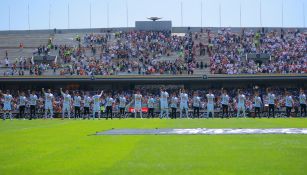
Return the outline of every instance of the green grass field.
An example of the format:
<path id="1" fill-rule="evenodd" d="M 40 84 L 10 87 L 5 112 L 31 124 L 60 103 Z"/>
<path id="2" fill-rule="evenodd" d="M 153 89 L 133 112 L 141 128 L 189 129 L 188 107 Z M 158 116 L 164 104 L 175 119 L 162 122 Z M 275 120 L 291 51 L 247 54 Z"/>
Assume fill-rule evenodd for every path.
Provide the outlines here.
<path id="1" fill-rule="evenodd" d="M 154 174 L 163 175 L 202 175 L 206 174 L 219 175 L 307 175 L 307 135 L 161 135 L 121 136 L 101 136 L 91 135 L 98 131 L 107 130 L 113 128 L 291 128 L 307 128 L 307 119 L 241 119 L 185 120 L 133 119 L 121 120 L 117 119 L 112 121 L 99 120 L 91 121 L 60 120 L 8 121 L 0 121 L 0 175 L 40 175 L 44 174 L 55 175 L 95 175 L 111 175 L 115 174 L 122 175 L 128 174 L 133 175 L 150 175 Z"/>

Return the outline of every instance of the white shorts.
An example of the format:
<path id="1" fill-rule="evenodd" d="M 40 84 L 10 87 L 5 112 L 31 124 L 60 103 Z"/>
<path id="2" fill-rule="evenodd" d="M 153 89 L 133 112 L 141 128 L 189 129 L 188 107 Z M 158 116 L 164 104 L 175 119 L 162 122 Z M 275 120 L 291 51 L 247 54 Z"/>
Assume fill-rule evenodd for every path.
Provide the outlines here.
<path id="1" fill-rule="evenodd" d="M 214 109 L 214 105 L 212 104 L 207 104 L 207 110 L 209 111 L 213 111 Z"/>
<path id="2" fill-rule="evenodd" d="M 161 103 L 161 109 L 167 109 L 168 108 L 168 104 L 166 103 Z"/>
<path id="3" fill-rule="evenodd" d="M 135 104 L 135 109 L 141 109 L 142 107 L 142 105 L 140 104 Z"/>
<path id="4" fill-rule="evenodd" d="M 140 106 L 135 106 L 135 110 L 134 108 L 135 112 L 142 112 L 142 107 Z"/>
<path id="5" fill-rule="evenodd" d="M 66 105 L 63 105 L 63 109 L 61 109 L 65 112 L 66 111 L 70 112 L 70 106 Z"/>
<path id="6" fill-rule="evenodd" d="M 50 104 L 46 104 L 45 106 L 45 110 L 53 110 L 53 106 Z"/>
<path id="7" fill-rule="evenodd" d="M 93 106 L 93 112 L 100 112 L 100 106 Z"/>
<path id="8" fill-rule="evenodd" d="M 11 104 L 9 104 L 5 103 L 4 106 L 3 110 L 5 111 L 9 111 L 13 109 L 11 109 Z"/>
<path id="9" fill-rule="evenodd" d="M 238 110 L 244 110 L 245 112 L 245 106 L 243 105 L 238 105 Z"/>
<path id="10" fill-rule="evenodd" d="M 180 103 L 180 109 L 188 109 L 188 105 L 185 103 Z"/>

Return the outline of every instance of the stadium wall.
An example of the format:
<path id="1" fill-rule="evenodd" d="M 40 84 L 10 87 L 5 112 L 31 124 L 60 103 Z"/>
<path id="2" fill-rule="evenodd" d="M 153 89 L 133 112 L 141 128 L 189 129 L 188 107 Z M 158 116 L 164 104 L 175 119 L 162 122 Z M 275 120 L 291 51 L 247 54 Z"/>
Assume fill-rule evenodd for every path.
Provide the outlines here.
<path id="1" fill-rule="evenodd" d="M 133 89 L 137 86 L 140 87 L 145 86 L 149 87 L 154 86 L 166 85 L 177 86 L 183 86 L 190 89 L 213 88 L 229 87 L 230 88 L 241 88 L 252 87 L 256 85 L 264 87 L 277 87 L 292 88 L 300 87 L 307 88 L 307 75 L 231 75 L 209 75 L 207 76 L 106 76 L 84 77 L 33 77 L 4 77 L 0 78 L 0 89 L 25 89 L 23 90 L 31 89 L 54 88 L 83 89 L 91 90 L 104 89 Z"/>

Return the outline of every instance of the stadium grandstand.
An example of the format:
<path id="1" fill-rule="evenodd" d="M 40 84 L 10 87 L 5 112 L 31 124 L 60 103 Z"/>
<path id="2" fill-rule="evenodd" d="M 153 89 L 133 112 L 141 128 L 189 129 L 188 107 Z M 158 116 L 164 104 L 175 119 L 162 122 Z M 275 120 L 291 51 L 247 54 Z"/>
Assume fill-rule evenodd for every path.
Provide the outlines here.
<path id="1" fill-rule="evenodd" d="M 307 99 L 307 28 L 302 27 L 265 27 L 262 23 L 261 0 L 260 1 L 260 27 L 241 27 L 241 0 L 240 3 L 240 27 L 223 27 L 221 4 L 218 5 L 220 27 L 203 27 L 203 0 L 201 0 L 201 27 L 184 27 L 184 5 L 187 1 L 173 4 L 180 6 L 181 26 L 173 26 L 174 22 L 158 16 L 148 17 L 146 21 L 135 21 L 135 27 L 129 24 L 129 6 L 126 0 L 126 27 L 110 27 L 109 4 L 118 2 L 106 2 L 107 26 L 100 28 L 92 28 L 92 3 L 102 3 L 90 1 L 90 28 L 70 28 L 70 1 L 68 0 L 67 13 L 67 29 L 50 28 L 51 6 L 49 4 L 49 29 L 30 29 L 30 5 L 28 4 L 28 30 L 11 30 L 11 14 L 9 6 L 9 30 L 0 31 L 0 120 L 0 174 L 34 175 L 39 174 L 134 174 L 147 175 L 164 174 L 168 175 L 237 174 L 279 174 L 306 174 L 307 137 Z M 81 5 L 81 1 L 76 1 L 72 5 Z M 154 8 L 155 2 L 150 2 Z"/>
<path id="2" fill-rule="evenodd" d="M 182 75 L 239 74 L 306 74 L 306 30 L 291 28 L 287 29 L 267 28 L 244 28 L 240 29 L 222 28 L 203 28 L 199 29 L 183 28 L 175 28 L 171 31 L 141 31 L 131 28 L 127 30 L 115 29 L 98 32 L 94 30 L 59 30 L 48 33 L 48 31 L 34 32 L 30 34 L 22 32 L 0 33 L 1 48 L 0 52 L 2 56 L 1 71 L 2 76 L 86 76 L 98 75 L 100 76 L 119 75 Z"/>

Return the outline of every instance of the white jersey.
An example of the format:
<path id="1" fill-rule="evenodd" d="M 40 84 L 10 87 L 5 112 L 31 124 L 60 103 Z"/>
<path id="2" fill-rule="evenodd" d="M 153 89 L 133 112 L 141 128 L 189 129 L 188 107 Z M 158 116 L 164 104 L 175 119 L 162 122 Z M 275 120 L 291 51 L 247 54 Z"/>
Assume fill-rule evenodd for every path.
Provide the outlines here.
<path id="1" fill-rule="evenodd" d="M 242 94 L 238 96 L 238 106 L 245 106 L 245 102 L 246 98 L 245 95 Z"/>
<path id="2" fill-rule="evenodd" d="M 71 95 L 67 94 L 62 94 L 63 96 L 63 105 L 68 106 L 70 106 L 71 100 Z"/>
<path id="3" fill-rule="evenodd" d="M 177 108 L 178 102 L 178 98 L 176 97 L 172 97 L 171 102 L 171 108 Z"/>
<path id="4" fill-rule="evenodd" d="M 93 96 L 94 106 L 100 106 L 100 100 L 101 96 L 99 95 L 95 95 Z"/>
<path id="5" fill-rule="evenodd" d="M 300 104 L 305 104 L 306 106 L 306 95 L 304 94 L 300 94 L 299 98 Z"/>
<path id="6" fill-rule="evenodd" d="M 19 106 L 25 106 L 26 104 L 27 98 L 24 96 L 20 96 L 19 99 Z"/>
<path id="7" fill-rule="evenodd" d="M 37 95 L 33 94 L 35 95 L 31 94 L 30 95 L 30 102 L 29 102 L 31 106 L 36 106 L 37 105 L 37 101 L 38 99 Z"/>
<path id="8" fill-rule="evenodd" d="M 275 104 L 275 98 L 276 100 L 275 94 L 271 93 L 268 93 L 268 104 L 273 105 Z"/>
<path id="9" fill-rule="evenodd" d="M 194 96 L 193 99 L 193 107 L 200 107 L 200 99 L 202 99 L 198 96 Z"/>
<path id="10" fill-rule="evenodd" d="M 106 106 L 112 106 L 114 102 L 114 99 L 112 97 L 108 97 L 106 100 Z"/>
<path id="11" fill-rule="evenodd" d="M 140 108 L 142 107 L 142 95 L 138 94 L 135 94 L 134 97 L 135 103 L 135 107 Z"/>
<path id="12" fill-rule="evenodd" d="M 161 91 L 161 97 L 160 98 L 161 106 L 168 104 L 168 100 L 169 94 L 165 91 Z"/>
<path id="13" fill-rule="evenodd" d="M 4 104 L 10 105 L 11 103 L 12 97 L 13 99 L 12 95 L 8 94 L 4 94 Z"/>
<path id="14" fill-rule="evenodd" d="M 254 107 L 261 107 L 261 102 L 262 104 L 261 100 L 262 99 L 258 96 L 255 96 L 254 99 Z"/>
<path id="15" fill-rule="evenodd" d="M 286 96 L 285 103 L 286 107 L 292 107 L 293 105 L 293 101 L 292 96 Z"/>
<path id="16" fill-rule="evenodd" d="M 187 104 L 188 102 L 188 94 L 184 93 L 181 93 L 180 96 L 180 103 L 183 104 Z"/>
<path id="17" fill-rule="evenodd" d="M 214 104 L 214 100 L 215 96 L 212 94 L 208 94 L 206 95 L 208 102 L 207 104 L 209 105 L 213 105 Z"/>
<path id="18" fill-rule="evenodd" d="M 87 96 L 84 96 L 84 107 L 88 107 L 89 109 L 91 101 L 91 97 Z"/>
<path id="19" fill-rule="evenodd" d="M 230 97 L 226 94 L 227 95 L 223 94 L 222 93 L 221 99 L 222 97 L 221 104 L 224 105 L 229 105 L 229 101 Z"/>
<path id="20" fill-rule="evenodd" d="M 155 99 L 153 98 L 149 98 L 148 101 L 148 108 L 154 108 Z"/>
<path id="21" fill-rule="evenodd" d="M 81 105 L 81 97 L 79 96 L 74 96 L 74 106 L 76 107 L 80 107 Z"/>
<path id="22" fill-rule="evenodd" d="M 45 105 L 48 106 L 52 106 L 52 100 L 53 102 L 54 97 L 52 93 L 45 93 Z"/>
<path id="23" fill-rule="evenodd" d="M 119 100 L 120 102 L 119 107 L 124 108 L 126 107 L 126 103 L 127 101 L 125 97 L 123 96 L 124 97 L 120 97 Z"/>

